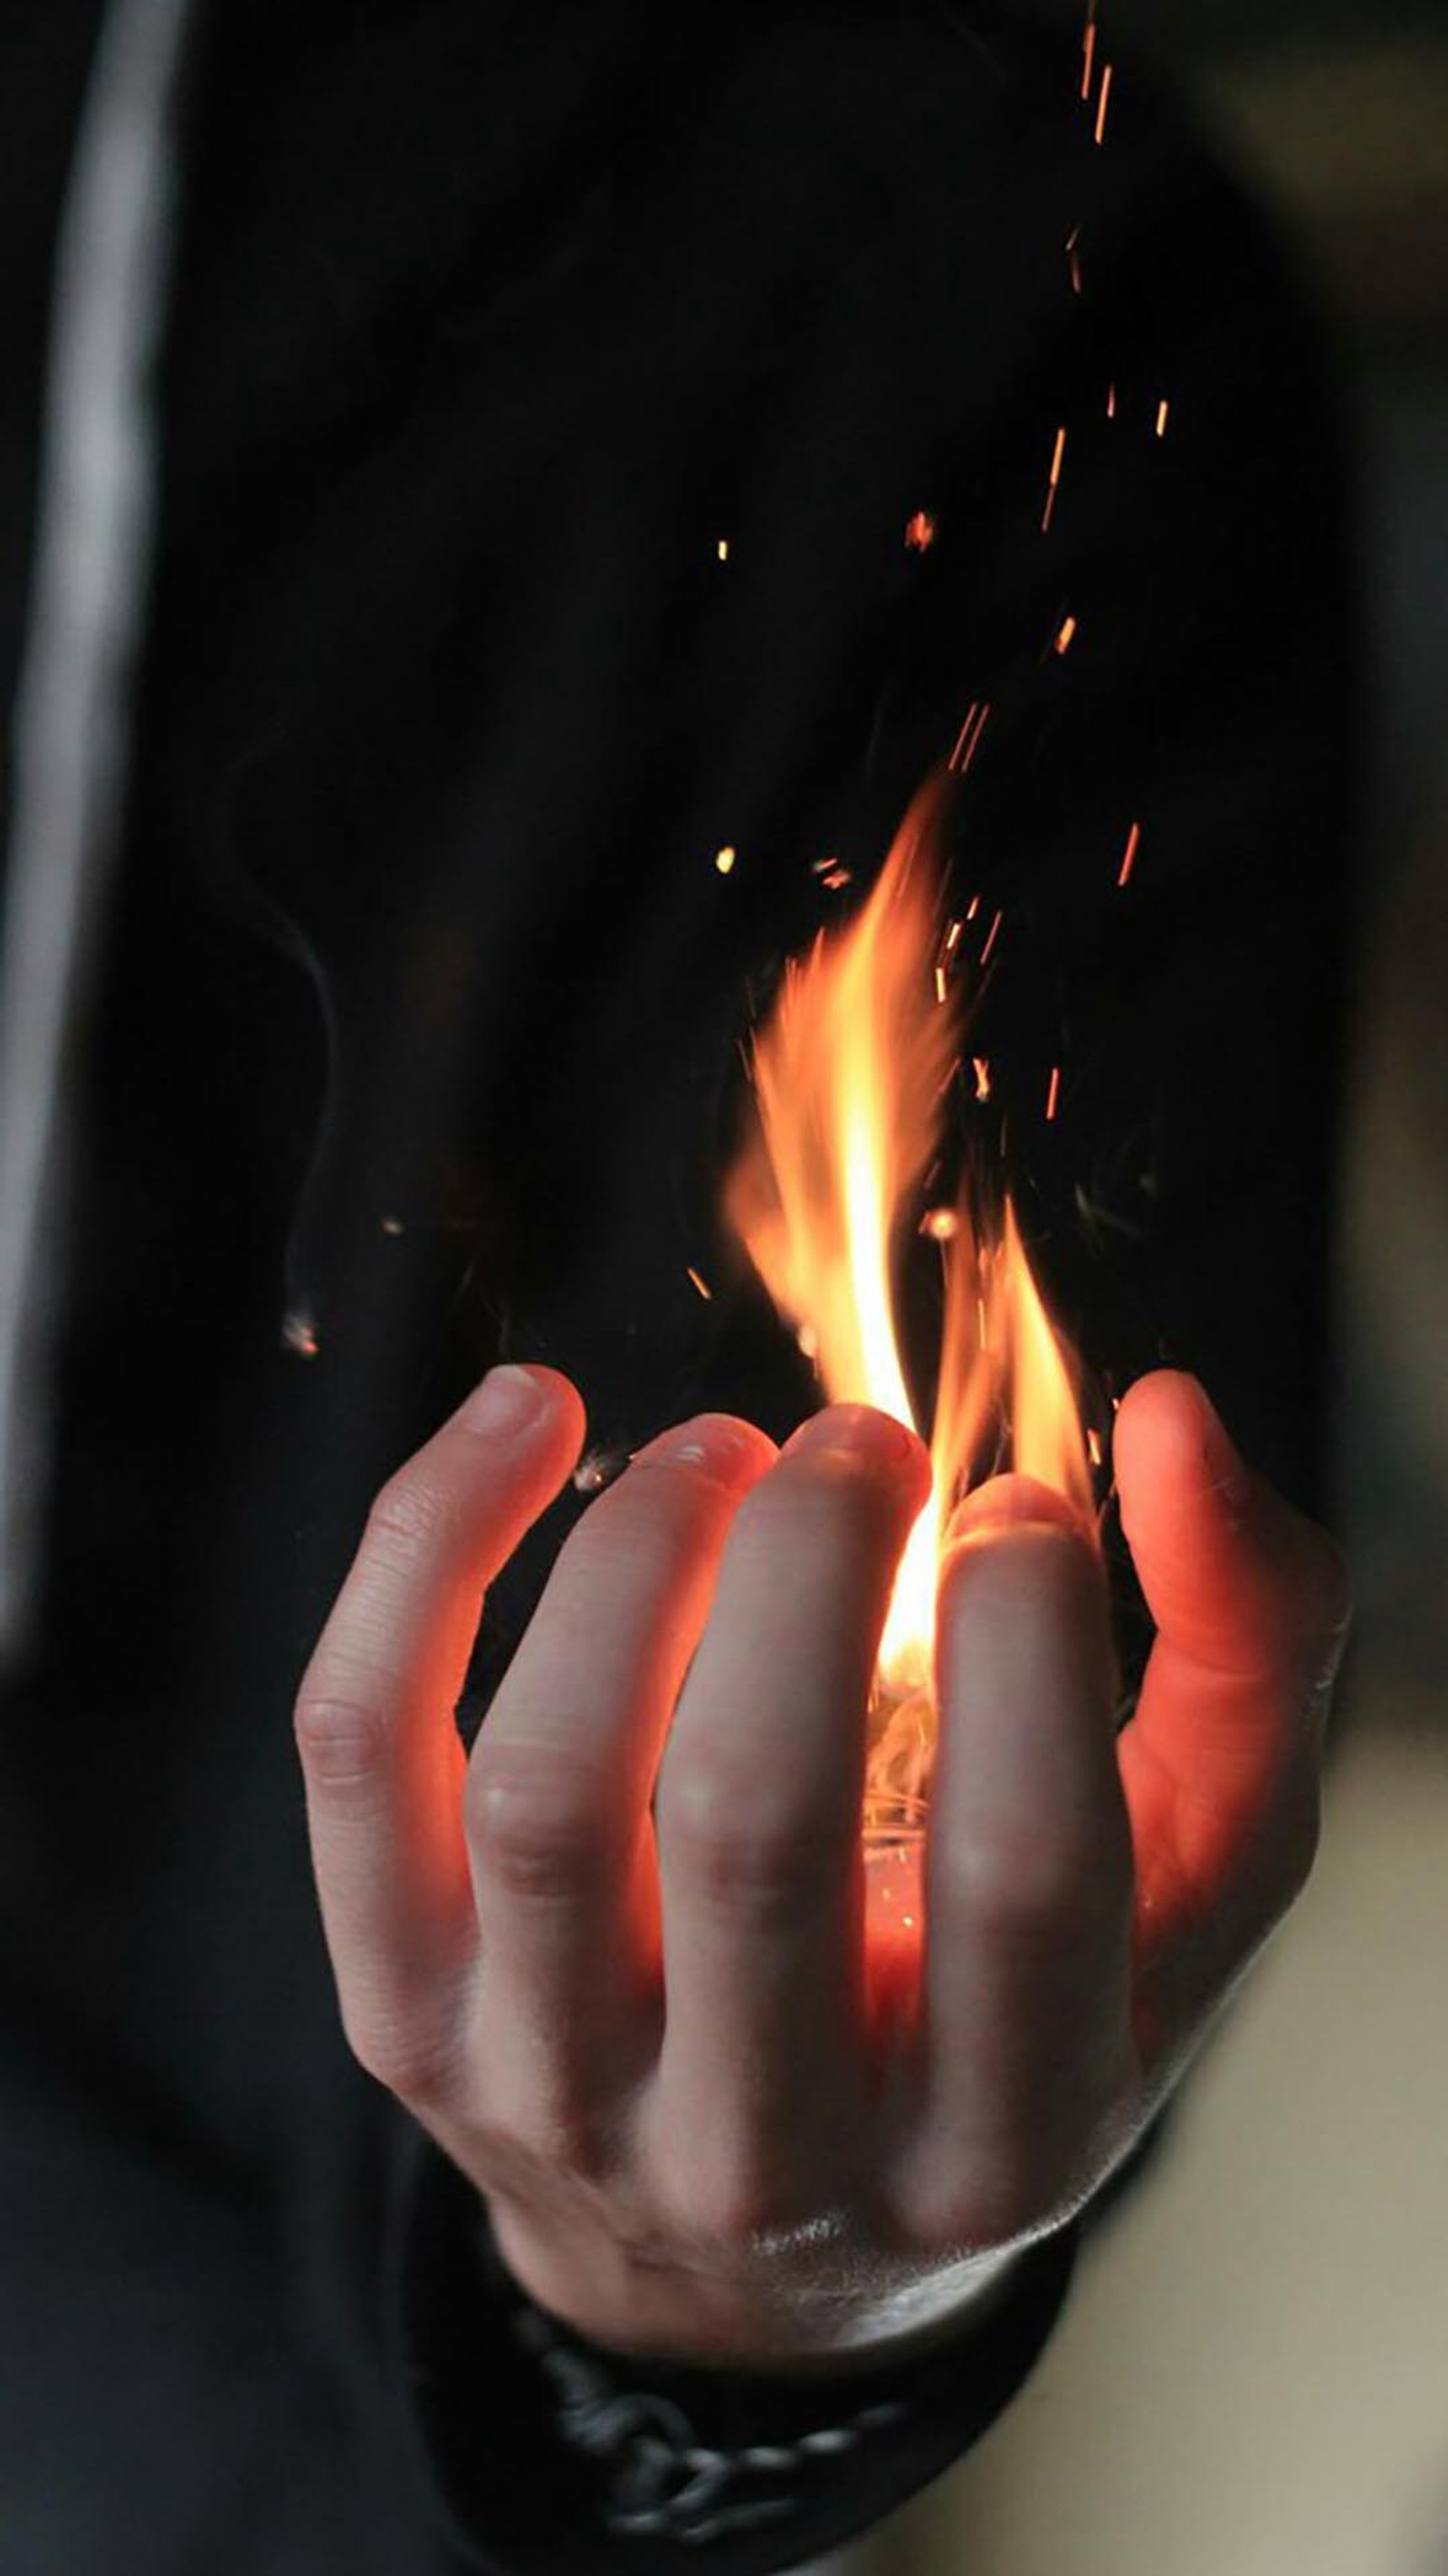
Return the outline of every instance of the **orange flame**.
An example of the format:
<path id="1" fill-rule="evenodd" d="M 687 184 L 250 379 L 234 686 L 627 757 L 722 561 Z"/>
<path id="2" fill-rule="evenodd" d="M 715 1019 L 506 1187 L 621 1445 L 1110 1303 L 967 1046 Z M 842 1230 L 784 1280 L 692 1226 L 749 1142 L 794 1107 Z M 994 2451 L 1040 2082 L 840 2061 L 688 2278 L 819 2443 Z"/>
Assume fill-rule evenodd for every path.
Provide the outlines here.
<path id="1" fill-rule="evenodd" d="M 756 1038 L 750 1058 L 758 1120 L 727 1182 L 726 1212 L 774 1301 L 815 1359 L 830 1401 L 864 1401 L 918 1428 L 896 1331 L 896 1265 L 922 1231 L 916 1201 L 939 1150 L 945 1098 L 961 1060 L 964 1011 L 954 977 L 939 1000 L 932 968 L 942 941 L 938 843 L 952 781 L 937 773 L 916 795 L 873 891 L 853 922 L 789 964 L 771 1017 Z M 909 1725 L 875 1741 L 870 1783 L 880 1790 L 888 1766 L 917 1795 L 934 1746 L 933 1655 L 938 1560 L 959 1496 L 1004 1461 L 1064 1493 L 1090 1524 L 1092 1493 L 1073 1357 L 1051 1327 L 1007 1196 L 998 1226 L 989 1229 L 966 1190 L 950 1226 L 934 1211 L 923 1230 L 938 1243 L 946 1277 L 942 1343 L 930 1434 L 934 1490 L 906 1545 L 884 1628 L 876 1696 Z"/>

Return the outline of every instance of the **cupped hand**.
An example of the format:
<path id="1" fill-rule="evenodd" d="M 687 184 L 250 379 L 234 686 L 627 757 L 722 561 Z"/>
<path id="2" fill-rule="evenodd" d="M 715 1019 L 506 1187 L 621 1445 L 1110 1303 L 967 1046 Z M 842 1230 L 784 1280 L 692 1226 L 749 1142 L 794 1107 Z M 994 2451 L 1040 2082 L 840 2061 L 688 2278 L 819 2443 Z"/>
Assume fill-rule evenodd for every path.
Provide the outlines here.
<path id="1" fill-rule="evenodd" d="M 452 1724 L 486 1587 L 565 1480 L 584 1433 L 577 1393 L 551 1370 L 501 1368 L 385 1487 L 303 1682 L 295 1711 L 319 1898 L 349 2044 L 486 2196 L 498 2245 L 522 2286 L 558 2317 L 613 2349 L 739 2369 L 842 2371 L 917 2351 L 997 2296 L 1021 2248 L 1066 2223 L 1132 2148 L 1241 1974 L 1305 1883 L 1317 1844 L 1322 1726 L 1348 1617 L 1342 1564 L 1329 1540 L 1244 1470 L 1196 1382 L 1166 1371 L 1140 1382 L 1120 1409 L 1115 1453 L 1124 1527 L 1158 1632 L 1137 1713 L 1118 1738 L 1106 1587 L 1094 1541 L 1057 1498 L 1022 1477 L 996 1479 L 962 1507 L 942 1571 L 938 1649 L 941 1731 L 926 1861 L 926 1939 L 908 2008 L 882 2018 L 866 1975 L 860 1812 L 868 1689 L 899 1551 L 930 1486 L 921 1443 L 881 1413 L 834 1406 L 784 1446 L 730 1417 L 696 1418 L 643 1449 L 569 1536 L 469 1759 Z"/>

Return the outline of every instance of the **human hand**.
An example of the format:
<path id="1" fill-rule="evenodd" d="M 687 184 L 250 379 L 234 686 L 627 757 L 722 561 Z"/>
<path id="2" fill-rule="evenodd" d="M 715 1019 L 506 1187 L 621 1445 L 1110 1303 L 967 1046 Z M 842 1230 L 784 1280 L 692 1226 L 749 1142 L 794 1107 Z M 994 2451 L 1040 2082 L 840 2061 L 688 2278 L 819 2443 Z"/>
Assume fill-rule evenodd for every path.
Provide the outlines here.
<path id="1" fill-rule="evenodd" d="M 487 2197 L 498 2246 L 521 2285 L 563 2321 L 614 2349 L 742 2369 L 843 2370 L 917 2349 L 997 2289 L 1018 2249 L 1067 2222 L 1132 2148 L 1224 1999 L 1306 1880 L 1317 1845 L 1321 1733 L 1348 1612 L 1332 1543 L 1242 1469 L 1198 1386 L 1167 1371 L 1139 1383 L 1120 1409 L 1115 1449 L 1124 1525 L 1159 1632 L 1136 1717 L 1116 1738 L 1106 1588 L 1094 1542 L 1057 1498 L 1022 1477 L 1001 1478 L 967 1499 L 942 1574 L 938 1660 L 942 1719 L 926 1870 L 926 1935 L 916 2013 L 884 2025 L 867 2009 L 859 1828 L 867 1693 L 899 1549 L 928 1491 L 928 1461 L 915 1436 L 863 1407 L 818 1414 L 779 1452 L 750 1425 L 707 1415 L 649 1444 L 570 1535 L 469 1760 L 451 1724 L 486 1586 L 566 1477 L 583 1435 L 578 1396 L 550 1370 L 496 1373 L 385 1488 L 299 1692 L 296 1716 L 319 1895 L 349 2043 Z"/>

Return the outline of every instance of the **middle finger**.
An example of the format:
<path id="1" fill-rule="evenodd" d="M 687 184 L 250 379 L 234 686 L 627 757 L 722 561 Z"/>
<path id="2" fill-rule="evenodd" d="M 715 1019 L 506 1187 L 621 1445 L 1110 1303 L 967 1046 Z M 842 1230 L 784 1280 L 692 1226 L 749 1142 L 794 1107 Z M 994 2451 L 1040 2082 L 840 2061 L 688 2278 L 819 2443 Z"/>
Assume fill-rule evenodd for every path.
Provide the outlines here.
<path id="1" fill-rule="evenodd" d="M 731 2235 L 778 2223 L 818 2200 L 821 2173 L 838 2167 L 840 2137 L 855 2132 L 862 2073 L 860 1809 L 868 1693 L 897 1559 L 929 1491 L 929 1461 L 916 1437 L 882 1413 L 835 1406 L 809 1421 L 740 1510 L 725 1551 L 711 1620 L 681 1695 L 656 1790 L 667 2013 L 654 2105 L 660 2168 L 690 2177 L 691 2213 Z"/>

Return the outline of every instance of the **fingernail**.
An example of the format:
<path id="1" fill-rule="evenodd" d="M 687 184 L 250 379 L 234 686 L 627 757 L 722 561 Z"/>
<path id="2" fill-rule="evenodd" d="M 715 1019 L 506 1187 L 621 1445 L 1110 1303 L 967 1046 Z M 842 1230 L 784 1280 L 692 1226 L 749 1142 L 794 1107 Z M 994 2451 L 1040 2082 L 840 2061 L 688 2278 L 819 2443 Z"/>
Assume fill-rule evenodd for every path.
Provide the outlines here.
<path id="1" fill-rule="evenodd" d="M 459 1409 L 458 1419 L 470 1429 L 495 1434 L 517 1433 L 539 1417 L 546 1403 L 544 1385 L 525 1367 L 505 1363 L 492 1369 Z"/>
<path id="2" fill-rule="evenodd" d="M 810 1418 L 786 1441 L 780 1455 L 791 1456 L 804 1451 L 830 1452 L 877 1460 L 903 1459 L 916 1449 L 916 1436 L 893 1417 L 867 1405 L 837 1404 Z"/>
<path id="3" fill-rule="evenodd" d="M 1080 1511 L 1061 1492 L 1026 1474 L 1014 1472 L 996 1476 L 966 1494 L 956 1505 L 947 1526 L 946 1541 L 997 1533 L 1009 1529 L 1041 1524 L 1065 1527 L 1086 1538 L 1092 1534 Z"/>
<path id="4" fill-rule="evenodd" d="M 635 1453 L 631 1464 L 698 1465 L 719 1481 L 731 1483 L 747 1479 L 770 1463 L 774 1448 L 766 1435 L 747 1422 L 726 1415 L 705 1415 L 665 1431 Z"/>

